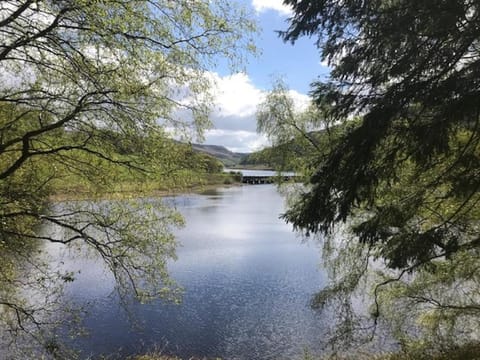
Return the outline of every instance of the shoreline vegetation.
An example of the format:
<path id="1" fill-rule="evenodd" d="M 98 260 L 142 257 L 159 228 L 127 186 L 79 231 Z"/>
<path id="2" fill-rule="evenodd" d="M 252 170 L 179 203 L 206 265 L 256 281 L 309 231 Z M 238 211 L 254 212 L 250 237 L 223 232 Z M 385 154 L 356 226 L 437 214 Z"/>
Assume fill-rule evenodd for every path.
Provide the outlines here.
<path id="1" fill-rule="evenodd" d="M 230 171 L 232 172 L 214 173 L 194 173 L 182 178 L 182 182 L 155 180 L 149 179 L 145 180 L 139 179 L 120 180 L 99 189 L 91 187 L 89 183 L 75 182 L 64 182 L 60 185 L 56 186 L 54 191 L 49 198 L 50 202 L 89 200 L 114 199 L 129 199 L 139 197 L 154 196 L 159 197 L 201 192 L 216 188 L 222 186 L 235 186 L 241 184 L 241 176 L 239 172 Z"/>
<path id="2" fill-rule="evenodd" d="M 180 143 L 166 139 L 159 139 L 146 137 L 138 149 L 129 143 L 130 139 L 118 139 L 120 148 L 113 151 L 110 161 L 101 159 L 93 163 L 81 153 L 77 154 L 83 162 L 90 164 L 86 172 L 73 171 L 66 166 L 56 166 L 54 176 L 49 180 L 49 202 L 86 200 L 125 199 L 152 196 L 166 196 L 186 193 L 199 192 L 212 187 L 230 185 L 241 182 L 241 175 L 236 168 L 228 172 L 224 171 L 224 165 L 219 159 L 208 154 L 194 150 L 191 145 Z M 146 146 L 150 141 L 153 146 Z"/>
<path id="3" fill-rule="evenodd" d="M 413 351 L 390 353 L 384 353 L 376 354 L 360 352 L 358 353 L 341 353 L 333 355 L 317 356 L 312 355 L 307 352 L 299 359 L 304 360 L 476 360 L 480 359 L 480 343 L 469 343 L 462 346 L 444 350 L 443 352 L 428 353 Z M 182 358 L 175 356 L 165 355 L 153 352 L 142 355 L 136 355 L 128 358 L 125 360 L 227 360 L 229 359 L 198 357 Z"/>

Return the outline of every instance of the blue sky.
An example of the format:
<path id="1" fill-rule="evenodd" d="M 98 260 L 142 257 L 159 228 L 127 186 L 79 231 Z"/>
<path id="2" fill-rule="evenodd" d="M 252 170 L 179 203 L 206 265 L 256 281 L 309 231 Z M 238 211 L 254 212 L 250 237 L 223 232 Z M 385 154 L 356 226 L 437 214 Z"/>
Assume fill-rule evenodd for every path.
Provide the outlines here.
<path id="1" fill-rule="evenodd" d="M 308 101 L 309 84 L 314 80 L 328 75 L 328 68 L 320 64 L 320 54 L 314 43 L 315 39 L 303 38 L 293 45 L 282 41 L 274 31 L 279 30 L 285 30 L 288 25 L 286 21 L 289 15 L 289 9 L 282 5 L 282 0 L 243 0 L 246 6 L 250 7 L 261 29 L 256 42 L 257 47 L 261 50 L 260 57 L 250 57 L 246 66 L 246 73 L 229 74 L 223 69 L 218 69 L 215 75 L 218 86 L 216 92 L 216 104 L 211 116 L 215 128 L 206 132 L 205 144 L 224 145 L 232 151 L 243 152 L 248 152 L 260 149 L 267 144 L 266 139 L 255 132 L 256 126 L 255 111 L 257 106 L 271 87 L 272 80 L 279 77 L 283 78 L 291 90 L 291 95 L 299 106 L 305 105 Z"/>
<path id="2" fill-rule="evenodd" d="M 294 44 L 286 43 L 280 38 L 276 32 L 278 30 L 286 30 L 288 26 L 287 19 L 288 15 L 273 9 L 265 7 L 255 11 L 258 22 L 263 30 L 257 40 L 257 45 L 263 51 L 258 59 L 252 59 L 247 69 L 248 74 L 252 79 L 255 85 L 264 88 L 269 88 L 271 84 L 271 79 L 272 75 L 281 76 L 285 79 L 291 89 L 304 93 L 308 93 L 310 83 L 318 76 L 322 74 L 326 74 L 328 69 L 324 67 L 320 64 L 320 55 L 319 51 L 314 44 L 315 40 L 308 38 L 301 38 Z M 266 1 L 256 0 L 255 3 L 281 3 L 281 0 Z"/>

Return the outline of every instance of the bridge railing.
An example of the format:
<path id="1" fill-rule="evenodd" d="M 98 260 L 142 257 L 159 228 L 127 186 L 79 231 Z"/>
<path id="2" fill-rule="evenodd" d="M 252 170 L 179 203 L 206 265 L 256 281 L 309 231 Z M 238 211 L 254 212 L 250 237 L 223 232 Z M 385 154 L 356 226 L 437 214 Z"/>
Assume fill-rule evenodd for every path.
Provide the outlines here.
<path id="1" fill-rule="evenodd" d="M 245 175 L 243 176 L 242 177 L 242 183 L 249 184 L 269 184 L 277 182 L 279 178 L 278 176 L 253 176 Z M 282 176 L 280 177 L 283 181 L 290 181 L 290 180 L 298 178 L 297 176 L 291 175 L 285 175 L 287 176 Z"/>

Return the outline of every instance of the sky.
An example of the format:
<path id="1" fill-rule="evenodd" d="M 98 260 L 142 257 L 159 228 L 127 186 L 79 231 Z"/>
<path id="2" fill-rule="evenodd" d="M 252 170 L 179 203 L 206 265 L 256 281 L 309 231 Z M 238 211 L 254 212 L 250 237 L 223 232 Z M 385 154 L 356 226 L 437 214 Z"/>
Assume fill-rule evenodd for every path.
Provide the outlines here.
<path id="1" fill-rule="evenodd" d="M 282 4 L 282 0 L 243 0 L 246 6 L 250 7 L 261 30 L 255 43 L 260 50 L 260 55 L 256 57 L 250 57 L 245 67 L 247 72 L 230 74 L 224 69 L 216 69 L 214 75 L 217 84 L 215 105 L 211 114 L 213 128 L 206 132 L 204 144 L 222 145 L 235 152 L 252 152 L 260 149 L 268 144 L 267 139 L 256 133 L 256 121 L 255 114 L 257 106 L 264 99 L 265 95 L 272 86 L 273 79 L 281 77 L 290 89 L 290 94 L 300 108 L 308 102 L 308 94 L 311 82 L 317 79 L 328 75 L 328 68 L 320 62 L 320 54 L 314 43 L 315 39 L 307 38 L 302 38 L 294 44 L 286 43 L 278 37 L 275 30 L 284 30 L 288 27 L 287 19 L 291 11 Z"/>

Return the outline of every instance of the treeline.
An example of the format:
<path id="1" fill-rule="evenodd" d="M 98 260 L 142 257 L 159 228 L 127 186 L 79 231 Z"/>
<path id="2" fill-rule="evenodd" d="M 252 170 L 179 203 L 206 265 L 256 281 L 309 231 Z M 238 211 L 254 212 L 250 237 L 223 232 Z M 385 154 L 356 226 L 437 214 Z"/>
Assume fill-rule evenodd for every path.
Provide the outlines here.
<path id="1" fill-rule="evenodd" d="M 105 145 L 110 144 L 107 157 L 103 159 L 93 158 L 82 150 L 75 154 L 69 154 L 77 157 L 78 161 L 91 163 L 91 171 L 73 172 L 71 166 L 67 163 L 56 168 L 56 175 L 51 188 L 53 193 L 62 196 L 67 196 L 73 193 L 77 194 L 105 196 L 109 194 L 121 192 L 164 191 L 177 191 L 198 185 L 224 181 L 222 172 L 223 164 L 215 158 L 207 154 L 195 151 L 190 144 L 181 143 L 165 136 L 156 134 L 128 135 L 112 130 L 102 129 L 95 136 L 102 141 L 102 151 L 105 151 Z M 81 135 L 71 131 L 65 131 L 61 136 L 66 137 L 68 142 Z M 92 151 L 101 151 L 93 146 Z"/>
<path id="2" fill-rule="evenodd" d="M 310 167 L 315 162 L 319 161 L 318 155 L 327 152 L 329 148 L 339 141 L 340 137 L 354 127 L 357 122 L 353 121 L 351 123 L 335 125 L 328 128 L 324 127 L 320 130 L 310 131 L 300 131 L 292 133 L 290 137 L 282 142 L 252 153 L 245 156 L 240 163 L 240 165 L 249 166 L 260 166 L 280 171 L 305 171 L 306 167 Z"/>

